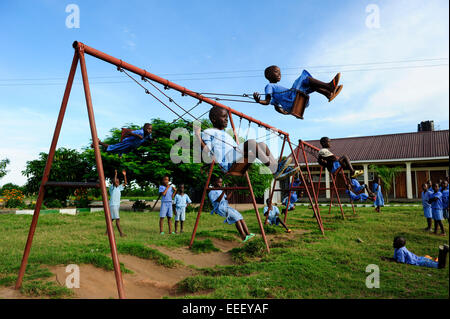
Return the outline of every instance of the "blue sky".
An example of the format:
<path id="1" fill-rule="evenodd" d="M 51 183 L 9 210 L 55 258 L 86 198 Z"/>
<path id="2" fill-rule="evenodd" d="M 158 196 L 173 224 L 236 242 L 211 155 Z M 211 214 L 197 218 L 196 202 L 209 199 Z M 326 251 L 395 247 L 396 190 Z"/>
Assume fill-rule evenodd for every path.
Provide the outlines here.
<path id="1" fill-rule="evenodd" d="M 344 90 L 331 104 L 323 97 L 313 93 L 303 121 L 276 113 L 271 108 L 244 103 L 227 103 L 238 110 L 290 133 L 292 139 L 316 139 L 322 136 L 343 137 L 415 131 L 420 120 L 432 119 L 441 130 L 449 128 L 449 83 L 448 79 L 449 31 L 448 1 L 277 1 L 4 1 L 0 1 L 0 36 L 2 40 L 0 55 L 0 157 L 11 159 L 10 172 L 0 182 L 24 183 L 26 179 L 21 174 L 27 160 L 35 159 L 40 152 L 48 151 L 73 53 L 72 42 L 77 40 L 199 92 L 250 93 L 263 90 L 266 83 L 262 72 L 265 67 L 273 64 L 280 65 L 282 72 L 281 84 L 289 87 L 304 67 L 317 78 L 327 81 L 340 70 Z M 120 127 L 128 123 L 141 123 L 156 117 L 171 120 L 173 115 L 145 94 L 142 89 L 125 78 L 112 66 L 88 56 L 87 64 L 99 136 L 103 139 L 111 127 Z M 78 149 L 89 144 L 90 135 L 80 77 L 78 72 L 58 145 Z M 67 29 L 65 8 L 70 2 L 80 7 L 80 28 Z M 366 27 L 366 7 L 369 3 L 379 5 L 380 28 Z M 195 101 L 175 94 L 177 102 L 188 107 L 193 106 Z M 208 109 L 205 104 L 197 110 L 197 115 Z"/>

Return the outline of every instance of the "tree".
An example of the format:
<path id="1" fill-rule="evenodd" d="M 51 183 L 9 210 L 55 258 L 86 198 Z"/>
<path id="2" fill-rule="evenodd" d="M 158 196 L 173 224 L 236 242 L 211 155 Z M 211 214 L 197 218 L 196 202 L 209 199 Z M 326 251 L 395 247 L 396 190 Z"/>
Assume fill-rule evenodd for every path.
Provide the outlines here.
<path id="1" fill-rule="evenodd" d="M 84 154 L 72 149 L 62 148 L 56 149 L 49 178 L 50 181 L 68 181 L 72 182 L 93 181 L 98 180 L 92 163 Z M 21 173 L 28 178 L 25 186 L 25 191 L 29 194 L 36 193 L 39 189 L 48 155 L 47 153 L 41 152 L 38 160 L 27 161 L 25 170 Z M 64 206 L 68 197 L 73 194 L 75 189 L 58 187 L 50 187 L 46 189 L 45 203 L 55 200 L 60 200 Z"/>
<path id="2" fill-rule="evenodd" d="M 370 165 L 370 169 L 374 171 L 375 171 L 376 175 L 379 176 L 383 183 L 384 188 L 386 197 L 386 201 L 388 202 L 388 195 L 393 185 L 394 179 L 394 177 L 403 169 L 400 166 L 390 167 L 383 165 Z"/>
<path id="3" fill-rule="evenodd" d="M 5 158 L 7 159 L 0 160 L 0 179 L 5 176 L 8 172 L 6 169 L 7 165 L 10 163 L 9 159 Z"/>

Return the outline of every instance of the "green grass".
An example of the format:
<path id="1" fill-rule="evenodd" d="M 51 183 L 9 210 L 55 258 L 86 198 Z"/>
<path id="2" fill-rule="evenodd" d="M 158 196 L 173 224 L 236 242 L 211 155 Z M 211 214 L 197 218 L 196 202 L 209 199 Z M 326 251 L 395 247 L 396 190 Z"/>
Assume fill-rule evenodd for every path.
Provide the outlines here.
<path id="1" fill-rule="evenodd" d="M 284 235 L 282 227 L 265 226 L 273 241 L 270 254 L 265 253 L 263 243 L 258 237 L 230 251 L 237 265 L 200 269 L 197 275 L 185 278 L 178 285 L 178 290 L 187 294 L 186 298 L 421 298 L 449 298 L 449 278 L 448 267 L 444 270 L 433 269 L 395 263 L 381 260 L 382 256 L 393 256 L 392 241 L 395 235 L 406 236 L 408 249 L 416 254 L 436 256 L 440 245 L 448 242 L 448 237 L 439 237 L 423 232 L 425 222 L 420 207 L 391 207 L 383 209 L 381 214 L 375 213 L 372 208 L 357 208 L 358 216 L 352 216 L 350 208 L 345 208 L 346 220 L 341 219 L 337 209 L 330 215 L 323 213 L 322 217 L 326 231 L 325 237 L 319 231 L 311 210 L 305 207 L 298 207 L 295 211 L 289 212 L 288 225 L 291 229 L 306 229 L 308 233 Z M 23 286 L 21 291 L 30 296 L 57 298 L 72 297 L 71 291 L 47 280 L 52 275 L 44 266 L 88 263 L 107 270 L 113 270 L 105 228 L 103 212 L 93 213 L 83 213 L 76 216 L 53 214 L 40 216 Z M 195 214 L 187 214 L 184 234 L 160 236 L 158 226 L 158 212 L 145 213 L 121 212 L 121 225 L 127 237 L 116 236 L 119 252 L 151 260 L 166 267 L 175 267 L 181 264 L 156 250 L 159 245 L 172 248 L 188 246 Z M 0 286 L 12 286 L 15 282 L 32 216 L 16 215 L 0 215 Z M 193 250 L 198 253 L 217 251 L 210 239 L 238 240 L 235 227 L 223 223 L 222 218 L 203 213 L 199 226 L 198 237 Z M 371 263 L 380 267 L 380 289 L 369 289 L 365 287 L 366 268 Z M 260 233 L 253 211 L 242 212 L 251 232 Z M 122 271 L 129 272 L 126 268 L 122 265 Z M 328 209 L 322 208 L 325 213 Z"/>

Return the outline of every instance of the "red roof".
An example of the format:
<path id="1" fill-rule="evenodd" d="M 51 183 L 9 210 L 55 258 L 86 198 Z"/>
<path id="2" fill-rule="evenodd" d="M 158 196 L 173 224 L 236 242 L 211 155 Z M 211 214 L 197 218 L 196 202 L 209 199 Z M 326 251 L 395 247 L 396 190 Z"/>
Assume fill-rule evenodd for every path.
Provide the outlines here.
<path id="1" fill-rule="evenodd" d="M 449 157 L 449 130 L 441 130 L 437 131 L 428 131 L 381 135 L 344 138 L 331 138 L 331 150 L 335 155 L 340 156 L 346 154 L 353 161 L 388 160 L 445 157 Z M 311 140 L 306 142 L 315 146 L 321 148 L 319 140 Z M 316 158 L 307 153 L 309 163 L 317 163 Z M 299 159 L 300 163 L 304 162 L 301 149 L 300 148 Z"/>

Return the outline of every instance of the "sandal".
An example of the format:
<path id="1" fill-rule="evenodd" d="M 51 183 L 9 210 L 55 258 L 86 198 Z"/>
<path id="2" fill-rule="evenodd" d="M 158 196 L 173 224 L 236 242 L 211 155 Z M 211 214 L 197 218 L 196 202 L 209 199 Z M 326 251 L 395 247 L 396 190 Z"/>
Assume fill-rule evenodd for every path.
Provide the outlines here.
<path id="1" fill-rule="evenodd" d="M 331 102 L 341 91 L 343 87 L 343 85 L 339 85 L 336 89 L 335 92 L 333 92 L 329 99 L 329 102 Z"/>

